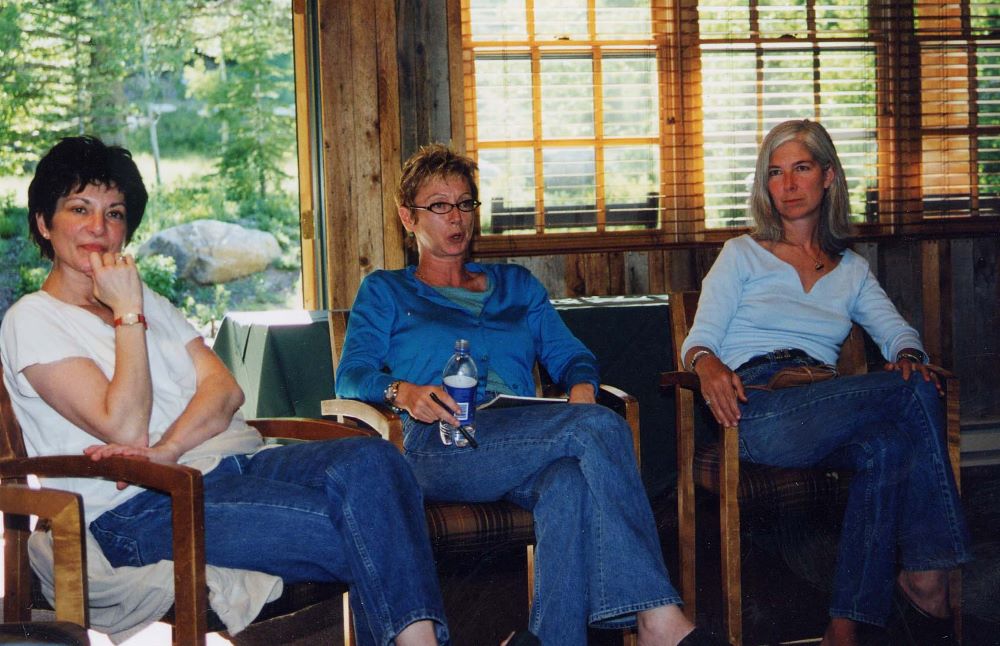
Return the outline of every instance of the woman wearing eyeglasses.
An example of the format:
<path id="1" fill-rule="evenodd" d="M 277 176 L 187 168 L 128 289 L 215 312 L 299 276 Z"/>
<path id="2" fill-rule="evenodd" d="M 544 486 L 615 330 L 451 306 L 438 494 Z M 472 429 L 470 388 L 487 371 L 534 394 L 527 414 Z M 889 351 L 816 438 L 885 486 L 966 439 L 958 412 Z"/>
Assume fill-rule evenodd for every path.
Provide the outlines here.
<path id="1" fill-rule="evenodd" d="M 438 144 L 422 148 L 404 166 L 397 197 L 399 217 L 419 249 L 419 264 L 397 271 L 375 271 L 364 280 L 355 299 L 335 383 L 340 397 L 387 403 L 403 411 L 405 454 L 428 500 L 475 502 L 509 500 L 534 512 L 536 539 L 535 588 L 528 629 L 547 646 L 587 644 L 586 627 L 619 628 L 638 624 L 640 644 L 691 645 L 716 643 L 703 630 L 695 629 L 678 608 L 680 598 L 668 579 L 651 510 L 639 477 L 629 427 L 616 413 L 594 403 L 599 380 L 595 357 L 564 325 L 543 287 L 525 268 L 511 264 L 479 264 L 468 261 L 478 201 L 474 162 Z M 479 374 L 477 400 L 481 403 L 496 394 L 534 395 L 532 371 L 536 359 L 569 394 L 569 402 L 486 410 L 476 414 L 476 446 L 443 446 L 438 430 L 439 419 L 455 425 L 459 421 L 433 400 L 435 396 L 454 412 L 456 404 L 441 385 L 441 372 L 458 338 L 469 340 Z"/>

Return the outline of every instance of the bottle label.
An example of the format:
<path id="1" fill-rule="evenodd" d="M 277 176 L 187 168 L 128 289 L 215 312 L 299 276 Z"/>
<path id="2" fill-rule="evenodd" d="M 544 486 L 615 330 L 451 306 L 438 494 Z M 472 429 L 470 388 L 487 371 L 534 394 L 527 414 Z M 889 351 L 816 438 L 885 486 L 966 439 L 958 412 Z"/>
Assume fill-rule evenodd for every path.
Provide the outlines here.
<path id="1" fill-rule="evenodd" d="M 455 416 L 463 425 L 470 422 L 470 418 L 475 409 L 474 402 L 476 394 L 477 380 L 471 377 L 464 375 L 452 375 L 444 378 L 444 386 L 449 395 L 454 399 L 459 408 L 459 412 Z"/>

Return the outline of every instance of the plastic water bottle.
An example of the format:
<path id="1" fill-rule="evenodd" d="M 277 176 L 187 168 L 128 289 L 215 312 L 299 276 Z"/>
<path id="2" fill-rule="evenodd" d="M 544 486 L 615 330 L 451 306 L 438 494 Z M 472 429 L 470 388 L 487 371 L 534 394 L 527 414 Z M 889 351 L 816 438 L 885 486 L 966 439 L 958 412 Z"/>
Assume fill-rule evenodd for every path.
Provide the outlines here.
<path id="1" fill-rule="evenodd" d="M 475 433 L 474 422 L 478 376 L 476 365 L 469 353 L 469 341 L 465 339 L 458 339 L 455 344 L 455 351 L 446 364 L 442 373 L 444 388 L 460 408 L 455 416 L 460 422 L 465 431 L 471 435 Z M 439 424 L 441 440 L 445 445 L 467 446 L 468 442 L 458 428 L 442 420 Z"/>

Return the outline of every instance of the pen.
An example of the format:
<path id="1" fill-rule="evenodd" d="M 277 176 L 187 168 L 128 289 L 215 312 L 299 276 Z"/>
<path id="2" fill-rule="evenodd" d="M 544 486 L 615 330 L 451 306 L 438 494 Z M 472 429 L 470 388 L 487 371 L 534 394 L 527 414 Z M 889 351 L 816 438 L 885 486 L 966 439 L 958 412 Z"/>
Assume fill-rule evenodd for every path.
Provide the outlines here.
<path id="1" fill-rule="evenodd" d="M 472 448 L 477 448 L 478 444 L 471 434 L 466 429 L 466 428 L 461 424 L 456 427 Z M 430 392 L 430 396 L 434 402 L 440 406 L 444 410 L 451 414 L 455 414 L 434 392 Z"/>

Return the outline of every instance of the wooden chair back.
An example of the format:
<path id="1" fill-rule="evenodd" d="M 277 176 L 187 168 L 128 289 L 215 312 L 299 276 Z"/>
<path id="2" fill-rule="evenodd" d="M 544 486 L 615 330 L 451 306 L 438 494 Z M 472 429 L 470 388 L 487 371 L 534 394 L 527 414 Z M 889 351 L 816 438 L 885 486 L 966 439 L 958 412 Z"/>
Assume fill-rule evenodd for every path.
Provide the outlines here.
<path id="1" fill-rule="evenodd" d="M 20 426 L 14 414 L 12 403 L 6 388 L 6 384 L 0 378 L 0 460 L 22 457 L 26 457 L 26 451 L 24 445 Z M 0 374 L 3 368 L 0 362 Z"/>

